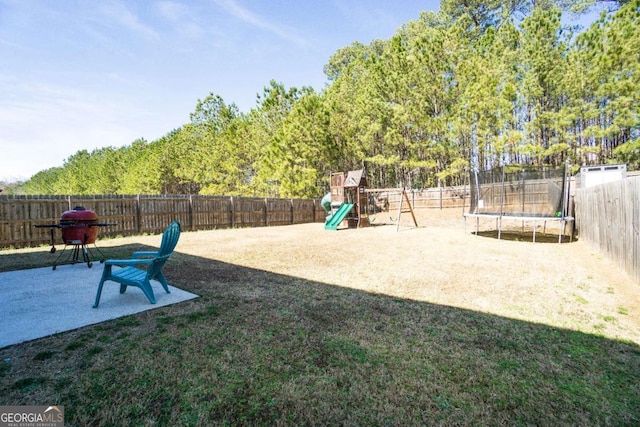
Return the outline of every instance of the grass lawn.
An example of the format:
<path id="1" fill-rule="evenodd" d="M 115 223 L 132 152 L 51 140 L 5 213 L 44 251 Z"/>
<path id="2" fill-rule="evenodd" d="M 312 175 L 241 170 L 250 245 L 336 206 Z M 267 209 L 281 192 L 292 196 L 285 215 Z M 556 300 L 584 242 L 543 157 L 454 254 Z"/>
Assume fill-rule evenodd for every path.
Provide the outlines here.
<path id="1" fill-rule="evenodd" d="M 67 426 L 352 425 L 364 426 L 449 425 L 545 426 L 572 425 L 640 425 L 640 287 L 580 241 L 566 244 L 502 241 L 463 233 L 459 215 L 425 222 L 426 227 L 397 232 L 392 225 L 356 230 L 324 231 L 321 224 L 185 233 L 164 272 L 171 284 L 202 296 L 194 300 L 0 349 L 0 405 L 64 405 Z M 48 247 L 28 250 L 0 251 L 0 270 L 51 265 Z M 120 258 L 119 248 L 157 244 L 158 236 L 139 236 L 97 242 L 109 254 Z"/>

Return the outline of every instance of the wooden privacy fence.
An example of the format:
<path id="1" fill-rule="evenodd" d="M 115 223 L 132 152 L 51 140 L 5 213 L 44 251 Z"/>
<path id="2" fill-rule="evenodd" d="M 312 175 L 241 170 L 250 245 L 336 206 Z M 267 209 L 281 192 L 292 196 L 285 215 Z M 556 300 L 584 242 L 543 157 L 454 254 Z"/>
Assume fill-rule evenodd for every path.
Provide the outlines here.
<path id="1" fill-rule="evenodd" d="M 407 189 L 406 191 L 413 208 L 448 208 L 463 207 L 465 202 L 465 194 L 468 198 L 469 192 L 469 186 L 455 186 L 419 189 Z M 380 203 L 381 199 L 387 201 L 389 210 L 394 211 L 398 209 L 402 196 L 402 188 L 389 188 L 387 189 L 366 189 L 369 201 L 368 212 L 373 212 L 376 210 L 373 206 Z"/>
<path id="2" fill-rule="evenodd" d="M 17 248 L 35 246 L 51 243 L 50 228 L 36 228 L 35 225 L 57 224 L 62 213 L 77 206 L 82 206 L 95 212 L 101 223 L 116 223 L 117 225 L 99 228 L 99 237 L 110 237 L 162 232 L 173 219 L 180 221 L 184 230 L 202 230 L 222 228 L 286 225 L 325 221 L 325 214 L 318 199 L 281 199 L 237 197 L 172 195 L 168 196 L 140 196 L 0 196 L 0 248 L 13 247 Z M 58 244 L 61 240 L 61 234 L 54 230 L 54 235 Z"/>
<path id="3" fill-rule="evenodd" d="M 577 190 L 575 200 L 576 223 L 579 233 L 580 239 L 584 239 L 588 244 L 603 252 L 634 278 L 640 281 L 640 175 L 627 179 Z"/>

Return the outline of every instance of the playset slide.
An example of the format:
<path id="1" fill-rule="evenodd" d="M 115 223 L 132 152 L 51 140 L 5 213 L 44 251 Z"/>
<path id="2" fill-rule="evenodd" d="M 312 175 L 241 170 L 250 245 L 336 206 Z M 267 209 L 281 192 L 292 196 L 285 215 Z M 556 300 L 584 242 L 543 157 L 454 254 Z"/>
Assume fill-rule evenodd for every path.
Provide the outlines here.
<path id="1" fill-rule="evenodd" d="M 342 222 L 347 215 L 353 208 L 354 204 L 350 203 L 343 203 L 337 211 L 326 221 L 325 226 L 325 230 L 337 230 L 338 225 Z"/>

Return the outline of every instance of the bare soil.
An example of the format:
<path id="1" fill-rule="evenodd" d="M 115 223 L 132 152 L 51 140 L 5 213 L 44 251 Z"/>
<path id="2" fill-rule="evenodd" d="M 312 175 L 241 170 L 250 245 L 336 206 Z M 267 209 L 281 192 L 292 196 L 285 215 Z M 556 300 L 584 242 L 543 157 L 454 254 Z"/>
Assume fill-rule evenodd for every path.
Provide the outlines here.
<path id="1" fill-rule="evenodd" d="M 371 227 L 328 231 L 320 223 L 275 227 L 187 232 L 183 234 L 176 250 L 181 254 L 224 263 L 226 267 L 218 269 L 220 276 L 232 274 L 235 265 L 367 292 L 455 307 L 595 334 L 640 344 L 640 285 L 605 256 L 578 240 L 558 244 L 557 225 L 547 225 L 547 239 L 542 233 L 544 225 L 538 224 L 536 243 L 531 243 L 531 229 L 522 234 L 520 226 L 514 227 L 509 240 L 475 235 L 475 221 L 469 218 L 466 225 L 460 209 L 429 209 L 416 212 L 419 227 L 413 227 L 410 215 L 404 213 L 398 230 L 393 218 L 378 218 Z M 259 292 L 267 292 L 268 285 L 257 287 L 247 282 L 251 277 L 242 276 L 242 282 L 227 291 L 259 300 Z M 158 246 L 158 236 L 137 236 L 98 242 L 103 247 L 133 243 Z M 200 281 L 204 287 L 216 277 L 199 277 L 194 270 L 193 275 L 178 273 L 180 282 Z M 484 221 L 480 227 L 490 236 L 496 222 Z M 191 291 L 194 283 L 184 283 Z M 174 264 L 176 273 L 181 268 Z"/>

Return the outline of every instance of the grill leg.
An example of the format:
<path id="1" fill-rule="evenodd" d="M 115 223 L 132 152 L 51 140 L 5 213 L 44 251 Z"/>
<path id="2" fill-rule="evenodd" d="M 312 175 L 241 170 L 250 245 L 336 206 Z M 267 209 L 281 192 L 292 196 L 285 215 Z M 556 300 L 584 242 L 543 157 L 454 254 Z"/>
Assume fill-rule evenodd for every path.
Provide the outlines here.
<path id="1" fill-rule="evenodd" d="M 79 261 L 80 247 L 80 245 L 76 244 L 74 246 L 73 253 L 72 264 L 74 264 Z"/>
<path id="2" fill-rule="evenodd" d="M 90 268 L 92 267 L 92 263 L 90 260 L 87 248 L 85 244 L 82 244 L 81 247 L 82 249 L 83 259 L 87 264 L 88 268 Z"/>
<path id="3" fill-rule="evenodd" d="M 97 258 L 92 251 L 92 249 L 88 246 L 87 246 L 90 256 L 92 256 L 94 261 L 98 259 L 100 263 L 104 263 L 106 259 L 106 257 L 104 253 L 100 250 L 94 242 L 93 246 L 93 250 L 97 251 L 97 252 L 100 256 L 100 258 Z"/>
<path id="4" fill-rule="evenodd" d="M 65 245 L 63 249 L 59 253 L 53 265 L 52 269 L 56 271 L 57 265 L 59 265 L 59 261 L 63 256 L 64 255 L 67 248 L 67 245 L 65 241 Z M 67 261 L 68 262 L 73 256 L 73 250 L 72 252 L 68 254 Z"/>
<path id="5" fill-rule="evenodd" d="M 50 253 L 52 253 L 52 254 L 56 252 L 54 234 L 54 229 L 52 228 L 50 229 L 51 241 L 51 246 Z"/>

